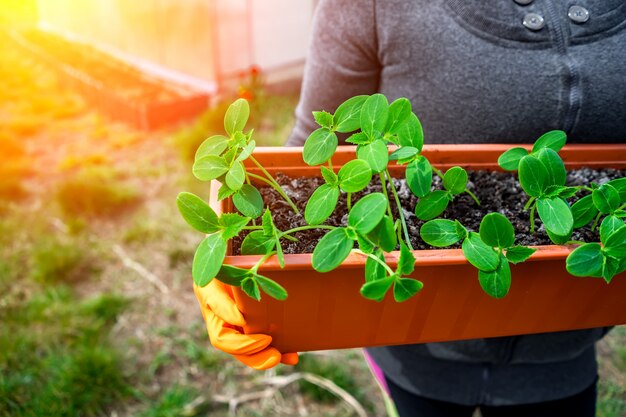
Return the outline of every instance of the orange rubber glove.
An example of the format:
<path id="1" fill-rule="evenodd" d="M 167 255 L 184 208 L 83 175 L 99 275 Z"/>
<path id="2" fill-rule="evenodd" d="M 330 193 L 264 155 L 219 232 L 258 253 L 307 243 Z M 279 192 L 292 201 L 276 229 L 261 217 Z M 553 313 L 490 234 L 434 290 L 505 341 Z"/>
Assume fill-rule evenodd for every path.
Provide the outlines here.
<path id="1" fill-rule="evenodd" d="M 247 366 L 260 370 L 267 369 L 275 366 L 279 363 L 294 365 L 298 362 L 298 353 L 283 354 L 270 345 L 273 337 L 263 334 L 244 334 L 242 328 L 246 323 L 244 317 L 235 304 L 232 287 L 217 280 L 213 279 L 206 287 L 199 287 L 194 284 L 194 292 L 200 304 L 203 316 L 212 345 L 216 348 L 232 355 Z"/>

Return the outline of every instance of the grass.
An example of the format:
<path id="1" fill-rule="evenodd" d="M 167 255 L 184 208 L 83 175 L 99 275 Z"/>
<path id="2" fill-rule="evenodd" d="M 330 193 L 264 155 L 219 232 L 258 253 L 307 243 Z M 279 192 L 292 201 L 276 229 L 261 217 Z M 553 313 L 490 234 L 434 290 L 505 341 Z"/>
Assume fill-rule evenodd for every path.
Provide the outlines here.
<path id="1" fill-rule="evenodd" d="M 335 384 L 349 393 L 367 409 L 373 410 L 373 404 L 369 401 L 360 381 L 354 376 L 354 370 L 349 364 L 311 354 L 300 354 L 299 363 L 295 366 L 295 370 L 299 372 L 306 372 L 314 374 L 334 382 Z M 317 402 L 325 402 L 335 403 L 341 401 L 333 393 L 307 381 L 301 380 L 299 384 L 301 392 Z"/>
<path id="2" fill-rule="evenodd" d="M 75 283 L 93 276 L 99 269 L 96 258 L 90 254 L 85 245 L 69 240 L 64 242 L 55 236 L 44 236 L 34 244 L 32 248 L 31 263 L 31 276 L 36 282 L 44 284 L 51 283 Z"/>
<path id="3" fill-rule="evenodd" d="M 81 217 L 90 218 L 115 217 L 127 212 L 138 205 L 141 200 L 141 195 L 138 189 L 124 182 L 118 172 L 105 168 L 86 168 L 60 183 L 56 192 L 56 199 L 64 214 L 69 217 Z"/>
<path id="4" fill-rule="evenodd" d="M 23 302 L 13 299 L 3 305 L 0 312 L 3 325 L 0 329 L 0 399 L 0 416 L 96 416 L 105 413 L 112 403 L 131 396 L 133 391 L 129 376 L 125 372 L 123 353 L 112 346 L 109 340 L 109 332 L 118 315 L 129 305 L 126 299 L 112 294 L 79 300 L 68 287 L 54 286 L 42 289 Z"/>
<path id="5" fill-rule="evenodd" d="M 190 387 L 182 386 L 176 384 L 166 390 L 156 402 L 157 403 L 139 414 L 139 417 L 171 417 L 197 415 L 194 413 L 186 413 L 185 409 L 199 394 L 198 390 Z"/>

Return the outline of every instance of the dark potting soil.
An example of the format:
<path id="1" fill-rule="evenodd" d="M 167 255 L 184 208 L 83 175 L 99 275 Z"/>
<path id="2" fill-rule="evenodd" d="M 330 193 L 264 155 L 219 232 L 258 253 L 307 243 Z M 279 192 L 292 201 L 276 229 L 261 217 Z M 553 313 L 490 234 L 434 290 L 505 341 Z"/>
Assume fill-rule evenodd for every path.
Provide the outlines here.
<path id="1" fill-rule="evenodd" d="M 530 211 L 522 210 L 528 198 L 521 188 L 516 175 L 510 173 L 479 170 L 480 171 L 468 171 L 468 189 L 476 195 L 481 203 L 479 207 L 467 193 L 456 196 L 439 218 L 457 219 L 469 230 L 478 232 L 481 218 L 491 212 L 498 212 L 504 215 L 512 222 L 516 232 L 516 245 L 547 245 L 552 244 L 538 216 L 535 214 L 535 234 L 530 234 Z M 309 197 L 318 187 L 324 183 L 323 179 L 304 177 L 292 178 L 280 173 L 275 178 L 302 213 L 296 215 L 272 187 L 260 187 L 259 189 L 266 205 L 272 213 L 275 225 L 282 231 L 306 225 L 303 214 Z M 418 198 L 412 194 L 404 179 L 393 180 L 400 199 L 412 244 L 415 249 L 434 249 L 419 237 L 419 230 L 424 221 L 418 219 L 414 213 Z M 626 176 L 626 170 L 583 168 L 569 171 L 567 177 L 567 186 L 587 185 L 593 182 L 601 184 L 610 180 Z M 285 254 L 312 253 L 317 243 L 328 231 L 324 229 L 314 229 L 292 234 L 299 242 L 282 239 L 281 244 Z M 346 204 L 346 194 L 342 192 L 334 212 L 324 224 L 339 226 L 347 225 L 348 212 Z M 572 240 L 599 241 L 598 231 L 591 231 L 591 224 L 574 231 Z M 366 189 L 352 195 L 352 205 L 366 194 L 383 191 L 377 176 Z M 233 239 L 233 254 L 237 255 L 245 233 Z M 442 189 L 440 177 L 433 176 L 433 189 Z M 588 193 L 581 190 L 570 202 L 574 202 Z M 392 202 L 394 219 L 398 218 L 397 206 Z M 460 247 L 459 243 L 451 247 Z"/>

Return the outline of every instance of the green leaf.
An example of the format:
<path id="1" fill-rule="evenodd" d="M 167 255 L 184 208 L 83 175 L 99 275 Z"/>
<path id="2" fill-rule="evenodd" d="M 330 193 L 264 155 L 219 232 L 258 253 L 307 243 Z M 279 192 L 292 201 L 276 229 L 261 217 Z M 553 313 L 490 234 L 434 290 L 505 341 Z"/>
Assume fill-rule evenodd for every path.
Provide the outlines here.
<path id="1" fill-rule="evenodd" d="M 357 148 L 357 158 L 367 162 L 374 173 L 378 173 L 382 171 L 387 167 L 388 161 L 388 149 L 384 141 L 380 140 L 376 140 L 371 143 L 364 145 L 359 145 Z"/>
<path id="2" fill-rule="evenodd" d="M 384 297 L 387 292 L 391 287 L 394 283 L 396 278 L 394 274 L 391 276 L 367 282 L 361 287 L 360 292 L 363 297 L 373 300 L 377 301 L 381 301 Z"/>
<path id="3" fill-rule="evenodd" d="M 619 207 L 620 203 L 620 196 L 618 191 L 611 185 L 605 183 L 601 185 L 592 192 L 593 201 L 596 207 L 601 213 L 606 214 L 610 214 Z"/>
<path id="4" fill-rule="evenodd" d="M 361 234 L 357 233 L 354 229 L 349 228 L 348 227 L 347 232 L 352 239 L 357 241 L 359 249 L 365 253 L 370 254 L 368 253 L 373 253 L 374 249 L 374 245 L 369 238 Z M 350 232 L 351 230 L 355 235 L 356 233 L 356 239 L 354 239 Z"/>
<path id="5" fill-rule="evenodd" d="M 255 274 L 254 277 L 255 280 L 260 287 L 263 292 L 276 299 L 281 301 L 287 299 L 287 291 L 280 285 L 276 282 L 266 277 L 261 275 Z"/>
<path id="6" fill-rule="evenodd" d="M 182 216 L 188 224 L 198 231 L 209 234 L 219 230 L 218 216 L 204 200 L 194 194 L 186 192 L 181 192 L 176 199 L 177 206 Z"/>
<path id="7" fill-rule="evenodd" d="M 215 179 L 228 172 L 229 168 L 224 158 L 212 155 L 208 155 L 198 159 L 194 162 L 192 170 L 194 176 L 200 180 L 207 181 Z"/>
<path id="8" fill-rule="evenodd" d="M 338 178 L 337 174 L 334 173 L 334 171 L 324 166 L 321 166 L 320 168 L 322 176 L 327 184 L 333 186 L 337 186 L 338 184 Z"/>
<path id="9" fill-rule="evenodd" d="M 315 270 L 319 272 L 328 272 L 338 267 L 347 257 L 354 246 L 354 241 L 348 237 L 344 228 L 338 228 L 332 230 L 321 238 L 316 246 L 312 256 L 312 265 Z"/>
<path id="10" fill-rule="evenodd" d="M 373 94 L 366 99 L 361 109 L 360 118 L 361 130 L 370 137 L 374 136 L 376 132 L 382 132 L 386 124 L 388 118 L 389 106 L 387 99 L 383 94 Z"/>
<path id="11" fill-rule="evenodd" d="M 206 156 L 218 156 L 228 147 L 228 143 L 229 139 L 227 137 L 220 135 L 215 135 L 210 137 L 203 141 L 196 151 L 194 161 Z"/>
<path id="12" fill-rule="evenodd" d="M 499 156 L 498 163 L 501 168 L 505 170 L 512 171 L 517 171 L 519 164 L 520 160 L 525 156 L 530 153 L 524 148 L 519 147 L 515 147 L 508 150 Z"/>
<path id="13" fill-rule="evenodd" d="M 313 115 L 316 122 L 316 123 L 322 127 L 329 129 L 327 130 L 332 130 L 333 126 L 333 115 L 325 111 L 313 111 Z"/>
<path id="14" fill-rule="evenodd" d="M 367 236 L 372 242 L 381 248 L 386 252 L 390 252 L 394 250 L 397 244 L 397 235 L 394 226 L 393 220 L 386 214 L 381 221 L 376 226 Z"/>
<path id="15" fill-rule="evenodd" d="M 372 172 L 368 162 L 360 159 L 356 159 L 350 161 L 344 165 L 343 165 L 338 174 L 339 182 L 339 186 L 346 192 L 358 192 L 365 188 L 370 182 L 372 178 Z"/>
<path id="16" fill-rule="evenodd" d="M 264 255 L 268 254 L 274 250 L 275 244 L 275 238 L 272 236 L 266 236 L 263 231 L 259 230 L 254 230 L 247 235 L 244 239 L 241 246 L 240 250 L 242 255 Z"/>
<path id="17" fill-rule="evenodd" d="M 546 185 L 555 185 L 564 186 L 566 182 L 566 178 L 567 172 L 564 164 L 557 152 L 549 148 L 543 148 L 535 154 L 539 160 L 543 163 L 547 170 L 548 174 Z"/>
<path id="18" fill-rule="evenodd" d="M 400 243 L 400 255 L 397 266 L 396 273 L 400 276 L 405 276 L 409 275 L 414 271 L 415 263 L 415 258 L 413 254 L 402 240 Z"/>
<path id="19" fill-rule="evenodd" d="M 255 279 L 251 277 L 243 280 L 241 286 L 241 288 L 245 294 L 258 301 L 260 301 L 261 297 L 258 285 Z"/>
<path id="20" fill-rule="evenodd" d="M 241 230 L 247 225 L 250 220 L 250 218 L 242 216 L 236 213 L 223 213 L 219 219 L 219 223 L 223 230 L 222 230 L 221 234 L 224 240 L 230 239 L 238 235 Z"/>
<path id="21" fill-rule="evenodd" d="M 217 274 L 221 267 L 225 257 L 227 246 L 226 240 L 221 237 L 219 233 L 215 233 L 206 237 L 199 245 L 195 253 L 192 266 L 192 276 L 195 284 L 201 287 L 206 286 Z"/>
<path id="22" fill-rule="evenodd" d="M 368 282 L 380 279 L 385 278 L 387 272 L 384 266 L 380 263 L 368 256 L 365 265 L 365 278 L 366 282 Z M 385 264 L 384 253 L 379 249 L 378 249 L 372 254 Z"/>
<path id="23" fill-rule="evenodd" d="M 274 236 L 274 232 L 275 228 L 269 208 L 266 208 L 266 210 L 264 213 L 262 217 L 262 221 L 263 233 L 267 236 Z"/>
<path id="24" fill-rule="evenodd" d="M 242 188 L 233 195 L 233 203 L 235 206 L 245 217 L 256 218 L 262 215 L 264 203 L 261 194 L 254 186 L 247 184 L 243 184 Z"/>
<path id="25" fill-rule="evenodd" d="M 625 224 L 606 238 L 606 240 L 604 243 L 604 251 L 607 255 L 622 259 L 626 257 L 626 226 Z"/>
<path id="26" fill-rule="evenodd" d="M 231 137 L 238 131 L 242 131 L 246 124 L 249 116 L 249 105 L 247 101 L 240 98 L 230 105 L 226 112 L 224 119 L 224 126 L 226 131 Z"/>
<path id="27" fill-rule="evenodd" d="M 487 294 L 497 299 L 503 298 L 509 291 L 511 283 L 511 273 L 509 264 L 504 255 L 500 254 L 500 261 L 496 270 L 492 271 L 485 271 L 479 270 L 479 281 L 482 288 Z"/>
<path id="28" fill-rule="evenodd" d="M 327 184 L 323 184 L 315 190 L 309 199 L 305 208 L 305 219 L 309 225 L 317 225 L 323 223 L 332 213 L 335 209 L 340 193 L 338 187 Z"/>
<path id="29" fill-rule="evenodd" d="M 587 195 L 579 200 L 571 206 L 571 209 L 574 220 L 573 228 L 579 228 L 584 226 L 590 223 L 597 215 L 598 211 L 594 204 L 593 200 L 592 195 Z"/>
<path id="30" fill-rule="evenodd" d="M 551 149 L 556 152 L 559 152 L 566 142 L 567 138 L 566 133 L 560 130 L 553 130 L 544 134 L 536 140 L 532 149 L 532 153 L 536 153 L 540 150 L 546 148 Z"/>
<path id="31" fill-rule="evenodd" d="M 353 134 L 349 137 L 346 140 L 347 143 L 350 143 L 358 145 L 371 143 L 372 140 L 364 133 L 363 132 L 359 132 L 354 134 Z"/>
<path id="32" fill-rule="evenodd" d="M 484 271 L 495 271 L 498 267 L 500 260 L 498 253 L 490 246 L 483 242 L 478 233 L 470 232 L 467 237 L 463 242 L 462 246 L 462 250 L 465 257 L 470 263 L 478 269 Z"/>
<path id="33" fill-rule="evenodd" d="M 412 297 L 420 291 L 423 287 L 423 283 L 418 280 L 410 278 L 397 278 L 394 283 L 394 298 L 396 302 L 402 302 L 407 300 Z"/>
<path id="34" fill-rule="evenodd" d="M 619 273 L 620 269 L 620 261 L 613 257 L 609 256 L 605 256 L 603 266 L 602 272 L 602 276 L 606 283 L 610 283 L 612 279 L 615 275 Z"/>
<path id="35" fill-rule="evenodd" d="M 546 232 L 548 236 L 553 243 L 557 245 L 563 245 L 568 243 L 571 239 L 572 234 L 573 230 L 568 233 L 564 235 L 558 235 L 552 232 L 548 229 L 545 229 Z"/>
<path id="36" fill-rule="evenodd" d="M 535 249 L 524 246 L 514 246 L 506 249 L 506 257 L 508 261 L 514 264 L 520 263 L 525 261 L 537 250 Z"/>
<path id="37" fill-rule="evenodd" d="M 420 121 L 414 113 L 411 113 L 409 117 L 405 123 L 399 127 L 396 133 L 399 140 L 400 146 L 411 146 L 417 148 L 421 152 L 423 145 L 424 141 L 423 134 L 423 130 Z"/>
<path id="38" fill-rule="evenodd" d="M 387 209 L 388 201 L 384 194 L 380 193 L 371 193 L 360 199 L 352 208 L 348 216 L 348 224 L 358 232 L 364 234 L 371 232 L 378 224 L 382 219 Z"/>
<path id="39" fill-rule="evenodd" d="M 540 217 L 543 222 L 546 229 L 556 235 L 563 236 L 571 234 L 574 222 L 573 216 L 570 208 L 565 201 L 560 198 L 556 197 L 554 198 L 542 198 L 537 200 L 537 210 Z"/>
<path id="40" fill-rule="evenodd" d="M 450 193 L 442 190 L 436 190 L 419 199 L 415 209 L 415 213 L 418 218 L 425 221 L 430 220 L 440 215 L 446 209 L 450 199 Z"/>
<path id="41" fill-rule="evenodd" d="M 340 105 L 335 112 L 334 116 L 334 120 L 336 128 L 336 131 L 344 133 L 351 132 L 360 128 L 360 120 L 361 108 L 369 96 L 365 95 L 361 95 L 350 98 Z"/>
<path id="42" fill-rule="evenodd" d="M 325 128 L 319 128 L 312 133 L 307 139 L 304 145 L 303 152 L 303 158 L 306 163 L 311 166 L 322 164 L 329 160 L 335 152 L 338 145 L 338 139 L 335 133 Z"/>
<path id="43" fill-rule="evenodd" d="M 235 153 L 239 151 L 239 148 L 243 148 L 247 143 L 248 139 L 248 135 L 245 134 L 241 131 L 236 131 L 233 136 L 229 142 L 229 148 L 230 146 L 229 152 L 234 151 Z M 227 160 L 231 160 L 230 156 Z"/>
<path id="44" fill-rule="evenodd" d="M 578 191 L 579 189 L 576 187 L 572 187 L 564 186 L 566 187 L 561 187 L 560 192 L 559 190 L 558 196 L 564 199 L 570 198 L 574 196 Z"/>
<path id="45" fill-rule="evenodd" d="M 519 181 L 524 191 L 529 195 L 533 197 L 538 197 L 542 195 L 542 193 L 546 186 L 549 175 L 548 171 L 544 164 L 537 158 L 531 155 L 529 155 L 522 158 L 519 164 L 518 173 Z"/>
<path id="46" fill-rule="evenodd" d="M 390 160 L 403 160 L 411 158 L 419 153 L 418 149 L 410 146 L 405 146 L 407 147 L 401 147 L 395 150 L 389 157 Z"/>
<path id="47" fill-rule="evenodd" d="M 233 190 L 239 190 L 245 182 L 245 170 L 243 164 L 240 162 L 234 162 L 226 174 L 225 181 L 229 188 Z"/>
<path id="48" fill-rule="evenodd" d="M 515 237 L 515 231 L 510 221 L 502 214 L 493 212 L 488 214 L 482 219 L 479 230 L 481 239 L 488 245 L 504 249 L 514 245 Z"/>
<path id="49" fill-rule="evenodd" d="M 446 171 L 443 178 L 443 187 L 455 195 L 464 192 L 467 184 L 468 178 L 467 172 L 461 167 L 455 166 Z"/>
<path id="50" fill-rule="evenodd" d="M 253 152 L 256 146 L 256 142 L 254 140 L 250 140 L 248 144 L 244 146 L 241 153 L 237 156 L 236 161 L 241 162 L 242 162 L 250 156 Z"/>
<path id="51" fill-rule="evenodd" d="M 566 262 L 566 270 L 572 275 L 580 277 L 601 277 L 603 268 L 604 258 L 601 247 L 599 243 L 587 243 L 580 246 L 568 255 Z"/>
<path id="52" fill-rule="evenodd" d="M 461 229 L 458 228 L 458 222 L 445 219 L 438 219 L 425 222 L 420 229 L 420 237 L 428 244 L 435 247 L 446 247 L 454 244 L 465 237 L 465 234 L 461 234 Z"/>
<path id="53" fill-rule="evenodd" d="M 620 178 L 612 180 L 607 183 L 608 184 L 615 188 L 618 192 L 620 196 L 620 203 L 625 203 L 626 201 L 626 177 L 622 178 Z"/>
<path id="54" fill-rule="evenodd" d="M 242 281 L 247 277 L 251 276 L 251 272 L 245 269 L 240 268 L 229 265 L 222 265 L 219 271 L 216 276 L 217 279 L 222 282 L 232 286 L 240 286 Z"/>
<path id="55" fill-rule="evenodd" d="M 609 236 L 614 232 L 620 228 L 625 225 L 623 220 L 615 216 L 610 215 L 605 217 L 602 222 L 600 228 L 600 239 L 602 243 L 606 242 Z"/>
<path id="56" fill-rule="evenodd" d="M 226 184 L 222 184 L 219 190 L 218 191 L 218 201 L 221 201 L 229 197 L 235 193 L 236 191 L 229 188 Z"/>
<path id="57" fill-rule="evenodd" d="M 405 176 L 408 185 L 413 194 L 419 197 L 424 197 L 429 193 L 432 185 L 432 168 L 428 160 L 425 157 L 421 156 L 409 163 L 406 168 Z"/>
<path id="58" fill-rule="evenodd" d="M 411 103 L 408 99 L 404 98 L 399 98 L 392 102 L 389 106 L 389 110 L 388 115 L 387 122 L 383 130 L 384 132 L 394 134 L 407 122 L 411 114 L 412 114 Z"/>

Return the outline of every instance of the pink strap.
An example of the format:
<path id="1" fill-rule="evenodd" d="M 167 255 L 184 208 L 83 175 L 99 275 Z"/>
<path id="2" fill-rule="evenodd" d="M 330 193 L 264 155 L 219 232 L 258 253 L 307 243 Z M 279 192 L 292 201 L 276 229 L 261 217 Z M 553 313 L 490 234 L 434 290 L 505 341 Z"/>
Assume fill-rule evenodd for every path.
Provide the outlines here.
<path id="1" fill-rule="evenodd" d="M 378 366 L 373 359 L 367 352 L 364 348 L 362 351 L 370 370 L 376 379 L 378 383 L 387 395 L 389 395 L 389 391 L 384 375 L 382 371 Z"/>

